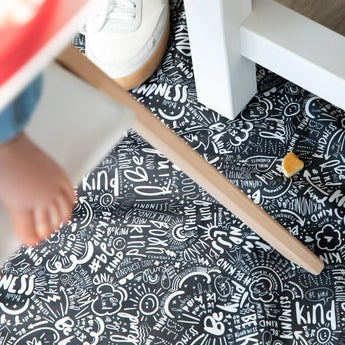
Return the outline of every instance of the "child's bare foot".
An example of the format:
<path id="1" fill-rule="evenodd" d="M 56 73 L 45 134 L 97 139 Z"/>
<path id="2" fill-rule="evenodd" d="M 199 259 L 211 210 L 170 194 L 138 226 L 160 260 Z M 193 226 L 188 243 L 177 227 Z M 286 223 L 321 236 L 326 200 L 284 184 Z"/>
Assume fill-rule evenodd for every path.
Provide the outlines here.
<path id="1" fill-rule="evenodd" d="M 74 193 L 73 188 L 67 177 L 60 167 L 31 141 L 24 133 L 20 133 L 18 136 L 4 143 L 0 144 L 0 199 L 4 204 L 11 219 L 15 232 L 24 245 L 33 245 L 47 237 L 56 229 L 61 222 L 66 222 L 70 216 L 74 201 Z"/>

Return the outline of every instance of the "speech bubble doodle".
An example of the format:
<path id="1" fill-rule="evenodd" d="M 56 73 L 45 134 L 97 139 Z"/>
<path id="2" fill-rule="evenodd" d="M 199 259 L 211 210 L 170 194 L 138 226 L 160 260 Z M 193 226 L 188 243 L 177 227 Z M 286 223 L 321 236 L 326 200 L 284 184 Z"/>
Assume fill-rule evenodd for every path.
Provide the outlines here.
<path id="1" fill-rule="evenodd" d="M 96 169 L 97 169 L 101 170 L 106 169 L 109 174 L 109 172 L 110 170 L 118 164 L 118 163 L 117 159 L 114 156 L 110 155 L 106 155 L 97 166 Z"/>
<path id="2" fill-rule="evenodd" d="M 215 280 L 214 284 L 217 292 L 220 296 L 224 298 L 229 296 L 232 290 L 231 288 L 230 279 L 220 275 L 215 278 Z"/>
<path id="3" fill-rule="evenodd" d="M 256 155 L 246 158 L 244 162 L 247 166 L 252 167 L 254 167 L 256 171 L 261 172 L 261 173 L 266 172 L 270 170 L 277 159 L 277 157 L 272 156 Z"/>
<path id="4" fill-rule="evenodd" d="M 331 299 L 334 297 L 334 293 L 331 289 L 324 287 L 318 287 L 320 288 L 316 288 L 309 290 L 305 293 L 306 299 L 312 302 L 323 302 L 324 305 Z"/>

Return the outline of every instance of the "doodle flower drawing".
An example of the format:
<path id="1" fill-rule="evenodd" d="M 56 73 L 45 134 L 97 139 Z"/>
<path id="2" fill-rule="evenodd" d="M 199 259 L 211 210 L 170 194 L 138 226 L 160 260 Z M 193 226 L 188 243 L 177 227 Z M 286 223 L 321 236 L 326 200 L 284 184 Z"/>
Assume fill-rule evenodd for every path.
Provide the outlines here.
<path id="1" fill-rule="evenodd" d="M 341 244 L 341 238 L 339 230 L 336 230 L 332 225 L 328 224 L 325 224 L 322 229 L 318 232 L 316 234 L 317 243 L 319 248 L 325 250 L 332 251 L 339 247 Z"/>

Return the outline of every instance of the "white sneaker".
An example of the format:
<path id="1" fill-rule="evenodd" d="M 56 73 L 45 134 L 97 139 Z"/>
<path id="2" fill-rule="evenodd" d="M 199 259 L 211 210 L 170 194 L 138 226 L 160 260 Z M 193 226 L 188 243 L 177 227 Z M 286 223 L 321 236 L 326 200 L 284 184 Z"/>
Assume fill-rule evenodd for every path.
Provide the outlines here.
<path id="1" fill-rule="evenodd" d="M 88 58 L 127 91 L 139 85 L 151 75 L 159 64 L 163 56 L 169 38 L 169 7 L 168 0 L 97 0 L 94 12 L 81 27 L 81 31 L 85 36 L 85 53 Z"/>

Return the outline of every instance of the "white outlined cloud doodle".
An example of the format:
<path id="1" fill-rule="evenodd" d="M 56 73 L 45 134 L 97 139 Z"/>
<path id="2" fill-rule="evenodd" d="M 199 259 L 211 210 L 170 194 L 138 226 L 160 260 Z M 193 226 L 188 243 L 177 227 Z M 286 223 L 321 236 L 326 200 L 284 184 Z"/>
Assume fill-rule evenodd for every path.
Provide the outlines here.
<path id="1" fill-rule="evenodd" d="M 230 136 L 229 141 L 232 145 L 236 147 L 241 145 L 243 143 L 248 140 L 250 132 L 251 132 L 254 126 L 251 122 L 246 124 L 241 124 L 240 126 L 236 126 L 230 129 L 229 132 Z"/>
<path id="2" fill-rule="evenodd" d="M 272 103 L 268 99 L 262 98 L 256 96 L 252 99 L 256 101 L 251 102 L 248 106 L 243 109 L 240 115 L 243 120 L 250 121 L 258 121 L 262 120 L 268 116 L 269 112 L 272 108 Z"/>
<path id="3" fill-rule="evenodd" d="M 123 287 L 115 288 L 109 284 L 105 283 L 98 286 L 97 291 L 98 295 L 92 303 L 91 309 L 99 316 L 112 315 L 118 312 L 122 307 L 122 303 L 126 300 L 128 296 L 126 291 Z"/>
<path id="4" fill-rule="evenodd" d="M 265 277 L 260 277 L 260 278 L 251 283 L 249 288 L 250 290 L 250 295 L 253 300 L 262 302 L 267 303 L 272 301 L 274 297 L 274 296 L 272 292 L 272 284 L 271 280 Z"/>

